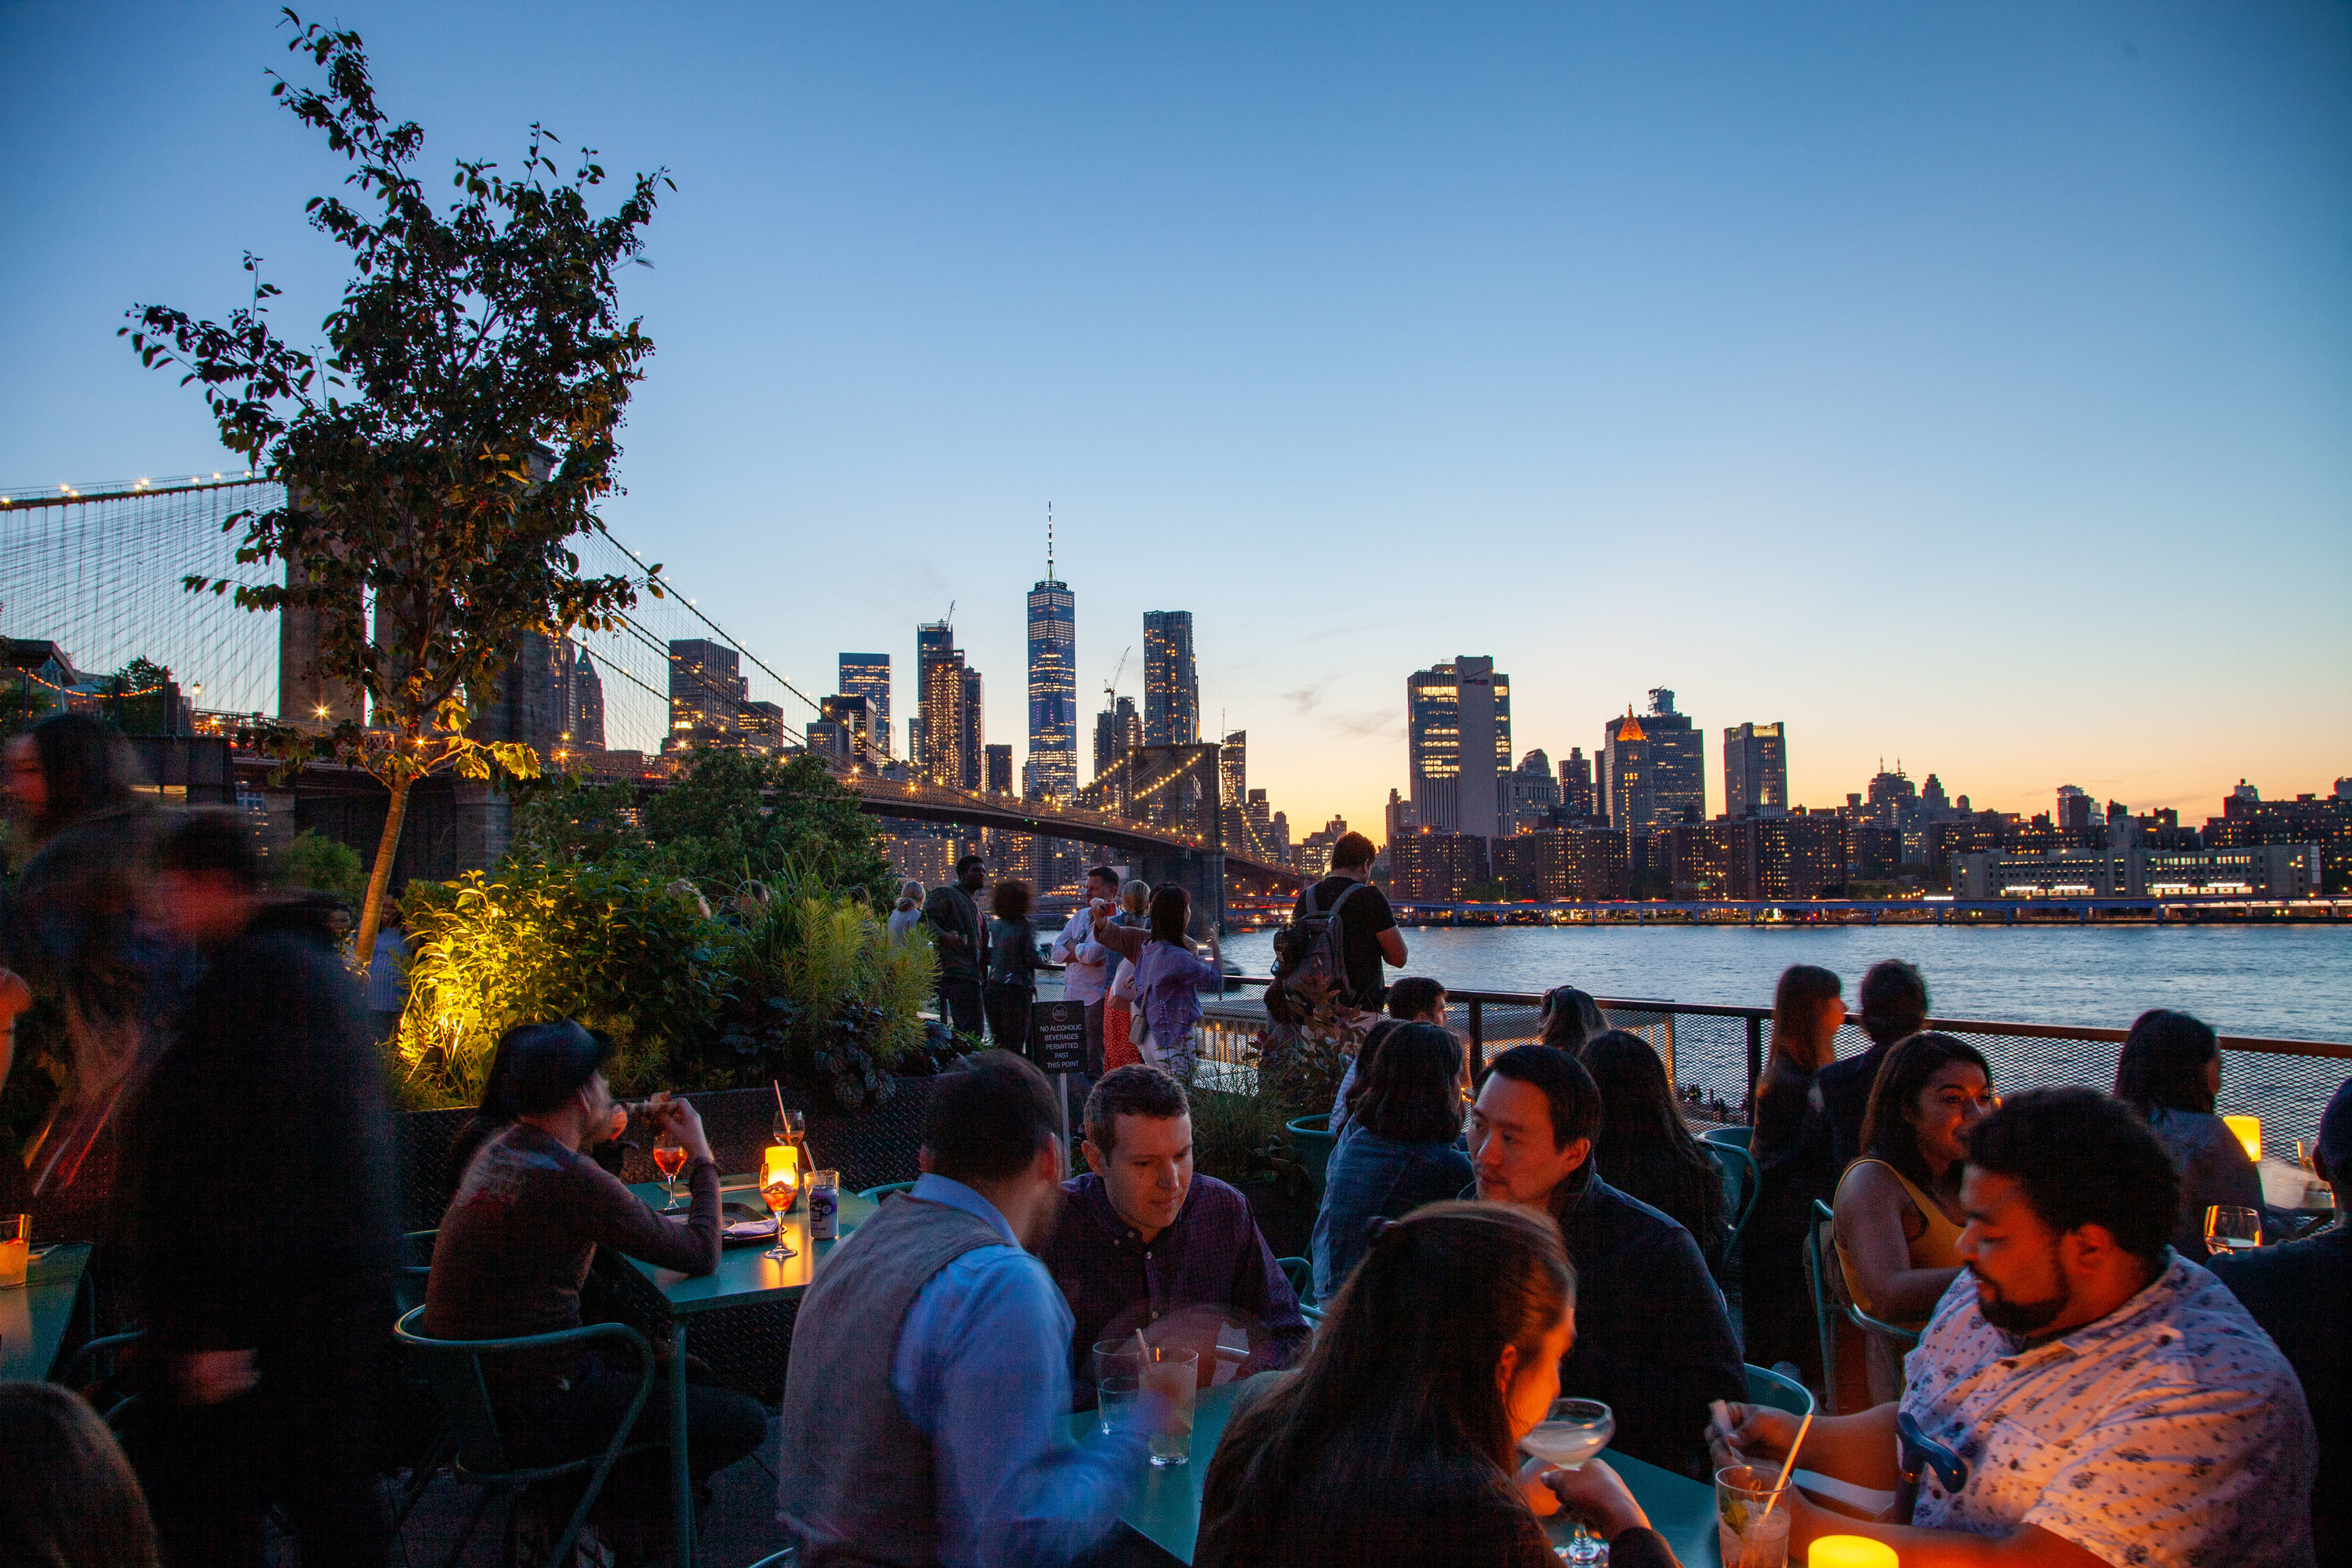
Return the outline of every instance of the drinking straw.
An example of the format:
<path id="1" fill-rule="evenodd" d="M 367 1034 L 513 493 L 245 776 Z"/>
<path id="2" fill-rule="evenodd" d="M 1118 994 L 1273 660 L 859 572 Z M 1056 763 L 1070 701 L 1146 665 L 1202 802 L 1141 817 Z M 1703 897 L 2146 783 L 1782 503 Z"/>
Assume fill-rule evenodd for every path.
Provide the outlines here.
<path id="1" fill-rule="evenodd" d="M 1786 1489 L 1799 1451 L 1809 1429 L 1814 1412 L 1809 1409 L 1804 1415 L 1796 1437 L 1790 1446 L 1773 1493 L 1768 1498 L 1767 1506 L 1761 1517 L 1769 1515 L 1782 1491 Z"/>
<path id="2" fill-rule="evenodd" d="M 772 1089 L 774 1092 L 780 1115 L 784 1113 L 785 1108 L 782 1100 L 780 1085 L 777 1080 L 772 1080 Z"/>

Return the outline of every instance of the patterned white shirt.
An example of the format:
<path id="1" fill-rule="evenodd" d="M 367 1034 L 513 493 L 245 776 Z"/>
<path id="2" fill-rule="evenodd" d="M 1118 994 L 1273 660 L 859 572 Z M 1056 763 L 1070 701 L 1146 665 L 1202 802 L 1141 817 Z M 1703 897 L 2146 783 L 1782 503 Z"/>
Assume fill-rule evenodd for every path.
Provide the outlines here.
<path id="1" fill-rule="evenodd" d="M 2299 1382 L 2274 1343 L 2213 1274 L 2174 1255 L 2157 1280 L 2105 1318 L 2033 1348 L 1985 1321 L 1968 1270 L 1952 1282 L 1908 1362 L 1902 1408 L 1969 1464 L 1968 1481 L 1958 1494 L 1946 1493 L 1931 1470 L 1923 1478 L 1914 1523 L 1997 1536 L 2032 1523 L 2116 1565 L 2182 1565 L 2186 1568 L 2312 1568 L 2309 1503 L 2316 1466 L 2316 1437 Z"/>

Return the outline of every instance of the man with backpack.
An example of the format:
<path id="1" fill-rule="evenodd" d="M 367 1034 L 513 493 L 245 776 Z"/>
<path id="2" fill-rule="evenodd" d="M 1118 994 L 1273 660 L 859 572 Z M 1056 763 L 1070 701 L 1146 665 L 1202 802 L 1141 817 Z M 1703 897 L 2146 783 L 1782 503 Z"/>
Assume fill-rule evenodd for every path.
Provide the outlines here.
<path id="1" fill-rule="evenodd" d="M 1366 1022 L 1381 1008 L 1385 994 L 1382 965 L 1402 967 L 1408 952 L 1385 892 L 1369 881 L 1376 847 L 1364 834 L 1349 832 L 1333 846 L 1330 875 L 1302 891 L 1289 927 L 1276 937 L 1278 1004 L 1286 1003 L 1299 1019 L 1310 1009 L 1307 994 L 1328 982 L 1344 1017 Z"/>

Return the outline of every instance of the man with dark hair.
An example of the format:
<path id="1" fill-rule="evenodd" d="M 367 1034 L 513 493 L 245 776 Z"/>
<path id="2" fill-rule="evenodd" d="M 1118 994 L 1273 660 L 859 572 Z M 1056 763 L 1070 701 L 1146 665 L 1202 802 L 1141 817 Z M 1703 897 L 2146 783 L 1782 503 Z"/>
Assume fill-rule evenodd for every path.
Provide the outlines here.
<path id="1" fill-rule="evenodd" d="M 1222 1349 L 1243 1376 L 1289 1365 L 1303 1350 L 1309 1332 L 1292 1289 L 1238 1190 L 1193 1170 L 1192 1132 L 1185 1089 L 1161 1068 L 1138 1063 L 1114 1069 L 1095 1085 L 1084 1110 L 1088 1172 L 1064 1184 L 1065 1219 L 1043 1255 L 1072 1311 L 1072 1332 L 1064 1352 L 1079 1386 L 1092 1388 L 1092 1345 L 1144 1330 L 1148 1340 L 1198 1350 L 1203 1380 L 1215 1376 Z M 1219 1331 L 1229 1324 L 1248 1333 L 1248 1349 L 1238 1353 Z"/>
<path id="2" fill-rule="evenodd" d="M 1394 1027 L 1403 1023 L 1426 1023 L 1444 1027 L 1448 1000 L 1443 984 L 1432 978 L 1413 975 L 1401 980 L 1390 988 L 1387 1000 L 1388 1018 L 1370 1026 L 1348 1064 L 1335 1095 L 1328 1126 L 1335 1137 L 1348 1131 L 1347 1100 L 1367 1067 L 1381 1038 Z"/>
<path id="3" fill-rule="evenodd" d="M 1293 913 L 1293 925 L 1311 915 L 1337 911 L 1346 976 L 1344 1005 L 1356 1014 L 1378 1014 L 1385 996 L 1381 963 L 1402 968 L 1407 959 L 1407 950 L 1385 892 L 1369 879 L 1378 850 L 1368 837 L 1352 831 L 1341 837 L 1333 847 L 1329 875 L 1302 890 Z"/>
<path id="4" fill-rule="evenodd" d="M 1905 961 L 1888 959 L 1874 963 L 1864 974 L 1857 992 L 1858 1014 L 1853 1019 L 1874 1042 L 1864 1054 L 1825 1065 L 1816 1075 L 1811 1093 L 1811 1114 L 1823 1120 L 1829 1130 L 1836 1169 L 1842 1170 L 1862 1154 L 1861 1128 L 1879 1068 L 1896 1043 L 1925 1027 L 1929 1004 L 1928 989 L 1917 968 Z"/>
<path id="5" fill-rule="evenodd" d="M 957 862 L 955 882 L 934 889 L 925 900 L 921 919 L 930 931 L 938 959 L 940 1019 L 957 1034 L 980 1038 L 985 1026 L 982 984 L 988 955 L 986 924 L 975 899 L 986 883 L 986 861 L 977 854 L 965 856 Z"/>
<path id="6" fill-rule="evenodd" d="M 1616 1449 L 1697 1479 L 1706 1474 L 1706 1432 L 1709 1401 L 1743 1398 L 1746 1377 L 1724 1300 L 1695 1240 L 1678 1222 L 1602 1181 L 1589 1157 L 1603 1115 L 1600 1093 L 1582 1064 L 1554 1047 L 1529 1044 L 1504 1051 L 1490 1063 L 1470 1115 L 1469 1145 L 1475 1183 L 1463 1196 L 1517 1205 L 1549 1214 L 1558 1224 L 1579 1280 L 1576 1342 L 1560 1366 L 1561 1395 L 1601 1400 L 1617 1414 Z"/>
<path id="7" fill-rule="evenodd" d="M 613 1047 L 571 1020 L 512 1028 L 500 1043 L 504 1104 L 516 1120 L 486 1140 L 468 1161 L 436 1238 L 421 1333 L 453 1341 L 519 1337 L 577 1327 L 582 1322 L 581 1292 L 600 1247 L 696 1277 L 715 1272 L 720 1252 L 719 1172 L 698 1112 L 688 1101 L 658 1094 L 642 1111 L 647 1138 L 672 1131 L 686 1152 L 691 1205 L 683 1225 L 666 1219 L 588 1155 L 589 1145 L 615 1135 L 616 1108 L 604 1069 Z M 630 1410 L 641 1370 L 625 1352 L 602 1348 L 499 1365 L 495 1385 L 512 1461 L 535 1466 L 593 1456 L 603 1448 Z M 751 1453 L 765 1435 L 764 1413 L 751 1397 L 703 1381 L 690 1367 L 685 1405 L 689 1469 L 698 1480 Z M 640 1458 L 608 1495 L 655 1518 L 667 1511 L 666 1466 Z M 668 1431 L 669 1381 L 658 1377 L 633 1430 L 649 1435 Z"/>
<path id="8" fill-rule="evenodd" d="M 314 903 L 274 900 L 265 893 L 246 826 L 225 812 L 184 816 L 158 846 L 156 888 L 162 918 L 202 959 L 170 1038 L 132 1106 L 122 1146 L 133 1295 L 153 1383 L 132 1445 L 165 1560 L 175 1567 L 262 1561 L 266 1508 L 281 1505 L 307 1563 L 382 1563 L 387 1540 L 373 1479 L 373 1383 L 390 1348 L 395 1237 L 389 1112 L 359 994 Z"/>
<path id="9" fill-rule="evenodd" d="M 1824 1533 L 1868 1535 L 1892 1545 L 1905 1561 L 2036 1565 L 2228 1563 L 2236 1568 L 2307 1568 L 2315 1562 L 2309 1524 L 2316 1443 L 2301 1389 L 2282 1354 L 2220 1280 L 2170 1250 L 2178 1181 L 2161 1145 L 2132 1110 L 2087 1087 L 2024 1091 L 1975 1124 L 1959 1196 L 1969 1222 L 1958 1247 L 1968 1268 L 1948 1289 L 1908 1361 L 1902 1399 L 1858 1415 L 1816 1419 L 1802 1453 L 1808 1469 L 1869 1489 L 1895 1488 L 1899 1413 L 1968 1464 L 1967 1479 L 1956 1492 L 1926 1475 L 1910 1524 L 1866 1524 L 1790 1495 L 1792 1548 Z M 1750 1458 L 1783 1454 L 1797 1427 L 1786 1414 L 1745 1405 L 1735 1409 L 1732 1440 Z"/>
<path id="10" fill-rule="evenodd" d="M 2300 1381 L 2317 1430 L 2321 1474 L 2337 1478 L 2352 1470 L 2352 1222 L 2344 1217 L 2352 1214 L 2352 1078 L 2338 1087 L 2325 1110 L 2311 1157 L 2315 1173 L 2333 1190 L 2338 1219 L 2314 1236 L 2284 1244 L 2214 1257 L 2207 1267 L 2228 1286 L 2277 1344 Z M 2314 1489 L 2312 1515 L 2315 1554 L 2321 1563 L 2352 1562 L 2352 1493 L 2334 1483 Z"/>
<path id="11" fill-rule="evenodd" d="M 1130 1478 L 1142 1471 L 1153 1409 L 1094 1448 L 1067 1442 L 1069 1310 L 1034 1249 L 1053 1231 L 1061 1202 L 1062 1151 L 1056 1100 L 1045 1077 L 1025 1059 L 995 1050 L 935 1082 L 919 1181 L 836 1245 L 798 1312 L 782 1417 L 787 1439 L 780 1458 L 780 1517 L 801 1539 L 803 1563 L 1051 1564 L 1075 1561 L 1112 1528 Z"/>
<path id="12" fill-rule="evenodd" d="M 1097 865 L 1087 871 L 1084 898 L 1049 949 L 1049 958 L 1063 965 L 1062 990 L 1063 999 L 1085 1004 L 1086 1077 L 1098 1079 L 1104 1071 L 1104 1011 L 1112 973 L 1118 956 L 1094 939 L 1093 929 L 1097 917 L 1117 912 L 1120 879 L 1115 868 Z"/>

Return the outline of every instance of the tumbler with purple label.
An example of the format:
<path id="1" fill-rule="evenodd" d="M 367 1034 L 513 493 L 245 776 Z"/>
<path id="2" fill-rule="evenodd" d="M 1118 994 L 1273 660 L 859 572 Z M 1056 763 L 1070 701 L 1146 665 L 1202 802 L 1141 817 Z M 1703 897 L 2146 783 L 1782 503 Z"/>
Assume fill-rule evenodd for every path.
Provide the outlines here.
<path id="1" fill-rule="evenodd" d="M 809 1234 L 813 1242 L 835 1239 L 838 1232 L 839 1172 L 835 1170 L 817 1170 L 810 1176 L 806 1193 Z"/>

